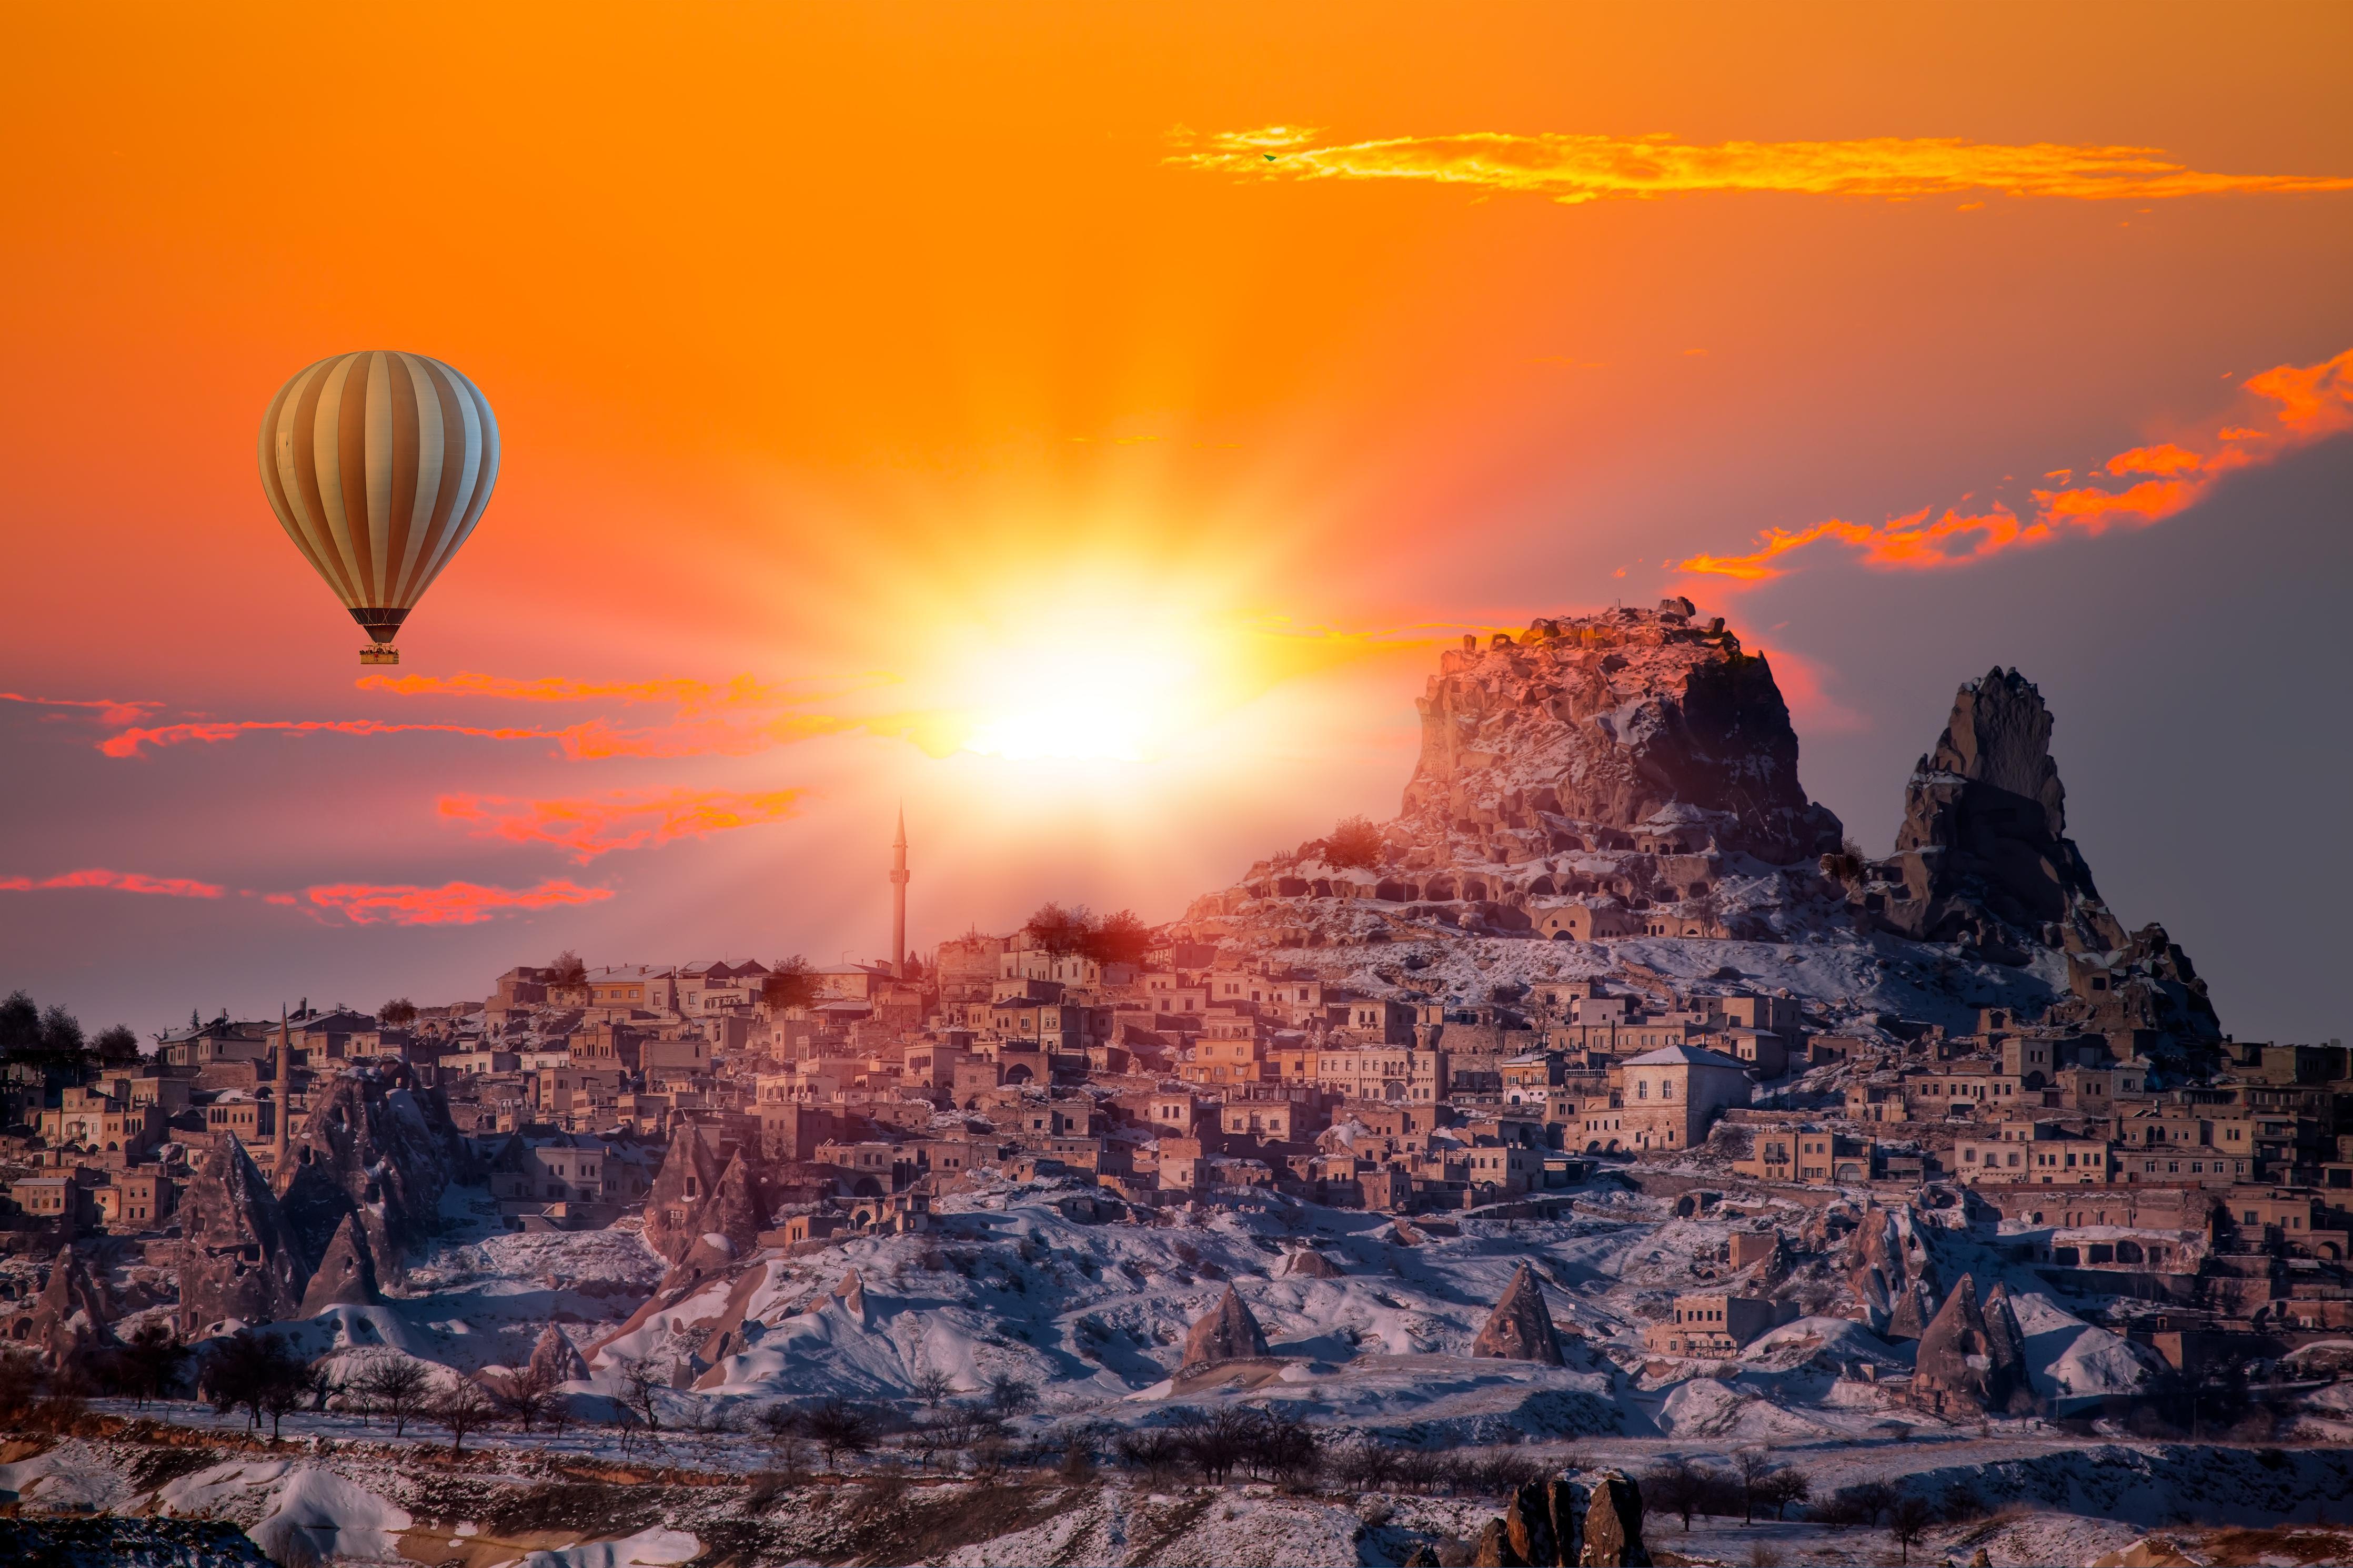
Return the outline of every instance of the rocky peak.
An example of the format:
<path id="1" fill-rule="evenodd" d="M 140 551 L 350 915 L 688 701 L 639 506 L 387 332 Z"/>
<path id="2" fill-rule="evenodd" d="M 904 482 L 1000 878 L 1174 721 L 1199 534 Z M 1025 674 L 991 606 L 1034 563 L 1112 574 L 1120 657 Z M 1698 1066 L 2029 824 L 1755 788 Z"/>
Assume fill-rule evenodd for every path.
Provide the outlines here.
<path id="1" fill-rule="evenodd" d="M 188 1184 L 182 1204 L 184 1244 L 180 1279 L 180 1323 L 184 1338 L 193 1339 L 216 1323 L 233 1319 L 251 1325 L 287 1319 L 298 1313 L 310 1271 L 296 1237 L 262 1173 L 235 1136 L 224 1136 Z"/>
<path id="2" fill-rule="evenodd" d="M 1618 609 L 1600 616 L 1538 620 L 1517 639 L 1502 635 L 1446 653 L 1418 706 L 1422 721 L 1421 754 L 1405 793 L 1403 823 L 1421 843 L 1543 852 L 1634 847 L 1618 840 L 1656 838 L 1662 811 L 1684 850 L 1745 851 L 1777 865 L 1805 859 L 1836 847 L 1841 831 L 1835 816 L 1809 802 L 1798 778 L 1798 740 L 1765 657 L 1746 653 L 1720 619 L 1696 626 L 1690 600 L 1671 598 L 1653 611 Z"/>
<path id="3" fill-rule="evenodd" d="M 2087 865 L 2065 831 L 2064 790 L 2049 747 L 2054 721 L 2037 688 L 2015 670 L 1995 668 L 1959 688 L 1946 730 L 1907 783 L 1905 813 L 1891 861 L 1874 868 L 1880 923 L 1915 940 L 1964 942 L 1997 950 L 2021 942 L 2079 952 L 2114 950 L 2125 942 L 2124 931 L 2100 900 Z"/>
<path id="4" fill-rule="evenodd" d="M 1761 935 L 1769 920 L 1745 911 L 1778 910 L 1822 896 L 1814 863 L 1841 843 L 1838 817 L 1808 800 L 1798 777 L 1798 742 L 1769 665 L 1715 619 L 1701 624 L 1687 599 L 1671 599 L 1654 609 L 1537 620 L 1520 637 L 1500 634 L 1445 652 L 1419 704 L 1422 746 L 1398 818 L 1380 830 L 1377 845 L 1319 841 L 1252 867 L 1240 886 L 1196 902 L 1183 930 L 1193 941 L 1272 934 L 1281 945 L 1324 945 L 1411 935 L 1431 927 L 1477 934 L 1572 934 L 1539 926 L 1542 912 L 1569 899 L 1610 910 L 1576 938 Z"/>
<path id="5" fill-rule="evenodd" d="M 410 1087 L 404 1071 L 367 1068 L 347 1069 L 324 1084 L 290 1151 L 290 1169 L 280 1175 L 282 1205 L 309 1266 L 318 1266 L 347 1218 L 356 1218 L 366 1241 L 375 1279 L 397 1281 L 405 1276 L 405 1258 L 434 1235 L 442 1192 L 456 1172 L 456 1133 L 438 1096 L 421 1096 Z"/>

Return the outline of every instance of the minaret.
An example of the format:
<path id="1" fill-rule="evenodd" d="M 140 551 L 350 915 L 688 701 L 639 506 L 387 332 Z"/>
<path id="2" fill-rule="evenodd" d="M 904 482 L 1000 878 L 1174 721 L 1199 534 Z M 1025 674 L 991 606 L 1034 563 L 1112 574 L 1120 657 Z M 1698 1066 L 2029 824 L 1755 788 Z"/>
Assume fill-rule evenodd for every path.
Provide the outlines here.
<path id="1" fill-rule="evenodd" d="M 281 1004 L 281 1035 L 275 1076 L 273 1155 L 270 1174 L 272 1183 L 281 1186 L 285 1179 L 290 1121 L 290 1025 Z"/>
<path id="2" fill-rule="evenodd" d="M 891 971 L 894 977 L 905 979 L 906 931 L 906 888 L 910 876 L 907 865 L 907 843 L 902 805 L 898 812 L 897 830 L 893 842 L 893 864 L 889 877 L 893 888 L 893 939 L 890 961 Z"/>

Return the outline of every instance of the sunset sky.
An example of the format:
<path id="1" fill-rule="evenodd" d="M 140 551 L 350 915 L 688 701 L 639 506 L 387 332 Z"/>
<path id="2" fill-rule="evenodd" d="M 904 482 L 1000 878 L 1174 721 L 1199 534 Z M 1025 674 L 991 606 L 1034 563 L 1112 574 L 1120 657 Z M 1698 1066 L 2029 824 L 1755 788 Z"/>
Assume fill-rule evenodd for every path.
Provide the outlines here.
<path id="1" fill-rule="evenodd" d="M 2073 830 L 2120 919 L 2168 926 L 2241 1038 L 2343 1035 L 2353 500 L 2353 6 L 982 5 L 13 7 L 0 50 L 0 511 L 10 588 L 0 647 L 0 984 L 142 1030 L 290 1002 L 452 1001 L 568 945 L 593 963 L 882 955 L 892 809 L 905 803 L 915 943 L 1013 924 L 1048 896 L 1166 920 L 1267 852 L 1398 806 L 1434 645 L 1462 631 L 1686 592 L 1770 654 L 1801 734 L 1803 782 L 1878 853 L 1962 679 L 2013 664 L 2050 700 Z M 364 347 L 432 354 L 470 376 L 498 414 L 504 462 L 481 527 L 407 623 L 397 669 L 360 669 L 360 634 L 274 521 L 256 473 L 255 432 L 274 391 L 312 361 Z"/>

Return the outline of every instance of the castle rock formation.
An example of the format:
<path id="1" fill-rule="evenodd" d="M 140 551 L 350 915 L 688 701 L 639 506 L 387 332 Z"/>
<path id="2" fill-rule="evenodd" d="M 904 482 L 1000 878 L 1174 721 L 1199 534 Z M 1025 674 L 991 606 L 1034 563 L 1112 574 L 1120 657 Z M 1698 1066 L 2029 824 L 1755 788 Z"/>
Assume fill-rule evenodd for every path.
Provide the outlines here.
<path id="1" fill-rule="evenodd" d="M 1798 741 L 1767 660 L 1746 651 L 1719 618 L 1700 622 L 1689 599 L 1671 598 L 1653 609 L 1537 620 L 1520 637 L 1501 634 L 1445 652 L 1419 704 L 1422 746 L 1398 818 L 1382 828 L 1377 847 L 1314 843 L 1253 867 L 1240 885 L 1195 902 L 1178 931 L 1192 941 L 1271 935 L 1282 945 L 1314 945 L 1411 934 L 1432 924 L 1478 935 L 1527 932 L 1595 940 L 1610 936 L 1764 934 L 1718 897 L 1726 878 L 1741 878 L 1752 890 L 1744 902 L 1779 906 L 1819 896 L 1818 859 L 1841 844 L 1839 818 L 1807 797 L 1798 777 Z M 1545 914 L 1573 900 L 1588 911 L 1546 923 Z"/>

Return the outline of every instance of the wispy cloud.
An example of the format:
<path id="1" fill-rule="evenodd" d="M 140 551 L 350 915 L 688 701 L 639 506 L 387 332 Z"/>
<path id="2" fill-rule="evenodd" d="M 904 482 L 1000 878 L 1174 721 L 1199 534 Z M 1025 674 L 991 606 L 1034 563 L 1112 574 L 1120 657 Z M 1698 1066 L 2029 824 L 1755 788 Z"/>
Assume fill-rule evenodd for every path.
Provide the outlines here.
<path id="1" fill-rule="evenodd" d="M 1775 193 L 1896 199 L 1992 192 L 2021 197 L 2137 201 L 2231 193 L 2317 193 L 2353 190 L 2353 177 L 2232 174 L 2197 171 L 2151 148 L 2050 143 L 1997 144 L 1949 138 L 1693 143 L 1664 134 L 1634 137 L 1483 132 L 1331 142 L 1316 129 L 1275 126 L 1203 137 L 1179 131 L 1171 137 L 1182 149 L 1167 161 L 1199 170 L 1277 180 L 1380 180 L 1432 183 L 1536 195 L 1572 205 L 1604 199 L 1731 193 Z"/>
<path id="2" fill-rule="evenodd" d="M 49 717 L 64 717 L 78 710 L 97 721 L 111 724 L 135 724 L 149 712 L 164 706 L 161 702 L 144 700 L 89 699 L 85 700 L 47 698 L 0 691 L 0 700 L 41 708 L 65 710 Z"/>
<path id="3" fill-rule="evenodd" d="M 520 679 L 471 673 L 450 676 L 362 677 L 359 688 L 406 697 L 448 697 L 539 704 L 593 702 L 670 705 L 674 710 L 666 721 L 632 725 L 601 716 L 554 728 L 374 720 L 195 720 L 165 724 L 132 724 L 98 742 L 102 753 L 121 759 L 179 744 L 227 742 L 251 733 L 374 735 L 441 733 L 502 741 L 550 741 L 559 755 L 576 760 L 751 755 L 813 738 L 860 731 L 905 741 L 942 756 L 960 743 L 952 716 L 921 710 L 876 714 L 807 710 L 813 704 L 900 682 L 896 676 L 874 672 L 830 681 L 769 682 L 744 674 L 722 683 L 671 677 L 640 681 L 587 681 L 558 677 Z"/>
<path id="4" fill-rule="evenodd" d="M 548 879 L 528 889 L 510 889 L 454 880 L 438 887 L 344 883 L 311 886 L 303 894 L 314 908 L 341 913 L 354 924 L 438 925 L 480 923 L 503 914 L 593 903 L 612 898 L 610 889 L 580 886 L 568 880 Z"/>
<path id="5" fill-rule="evenodd" d="M 370 720 L 299 721 L 208 721 L 128 728 L 100 742 L 98 748 L 107 756 L 121 758 L 138 756 L 143 748 L 161 748 L 193 742 L 216 743 L 231 741 L 245 733 L 267 731 L 365 735 L 428 731 L 506 740 L 529 739 L 563 739 L 568 731 L 515 728 L 491 728 L 430 723 L 390 723 Z"/>
<path id="6" fill-rule="evenodd" d="M 0 878 L 0 891 L 29 891 L 59 889 L 99 889 L 132 893 L 187 898 L 219 899 L 225 890 L 220 886 L 186 879 L 153 877 L 143 873 L 117 871 L 104 868 L 86 868 L 41 879 L 23 877 Z"/>
<path id="7" fill-rule="evenodd" d="M 631 681 L 583 680 L 562 677 L 511 678 L 479 672 L 460 672 L 453 677 L 368 675 L 356 679 L 355 688 L 407 696 L 468 697 L 543 703 L 608 701 L 672 704 L 682 717 L 708 711 L 784 708 L 841 696 L 857 690 L 898 683 L 898 677 L 879 671 L 839 680 L 763 680 L 745 672 L 722 683 L 676 677 Z"/>
<path id="8" fill-rule="evenodd" d="M 1676 570 L 1748 583 L 1771 580 L 1795 568 L 1790 558 L 1818 544 L 1844 546 L 1871 566 L 1884 569 L 1936 569 L 1962 565 L 2014 549 L 2038 546 L 2075 535 L 2097 535 L 2113 527 L 2145 527 L 2177 514 L 2196 502 L 2223 476 L 2353 427 L 2353 349 L 2311 366 L 2278 366 L 2243 382 L 2244 392 L 2273 405 L 2268 422 L 2219 428 L 2203 453 L 2172 441 L 2136 447 L 2106 459 L 2080 484 L 2069 485 L 2072 468 L 2048 474 L 2064 488 L 2031 489 L 2032 507 L 2022 514 L 2000 501 L 1978 512 L 1926 508 L 1874 525 L 1832 518 L 1799 530 L 1767 530 L 1745 555 L 1699 555 L 1673 563 Z M 2100 476 L 2137 480 L 2120 489 L 2091 481 Z"/>
<path id="9" fill-rule="evenodd" d="M 779 821 L 791 816 L 803 792 L 793 789 L 757 793 L 679 788 L 652 792 L 620 791 L 576 798 L 535 799 L 457 795 L 442 796 L 438 804 L 441 816 L 470 825 L 478 836 L 557 846 L 584 866 L 603 854 L 661 845 L 677 839 Z"/>

